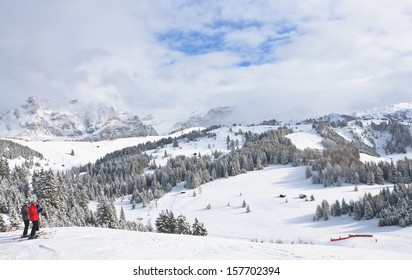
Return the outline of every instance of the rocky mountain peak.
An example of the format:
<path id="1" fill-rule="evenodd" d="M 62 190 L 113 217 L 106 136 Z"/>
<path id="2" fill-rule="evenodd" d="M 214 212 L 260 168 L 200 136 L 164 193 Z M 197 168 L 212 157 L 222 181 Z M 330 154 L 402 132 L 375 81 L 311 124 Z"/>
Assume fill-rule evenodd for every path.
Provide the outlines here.
<path id="1" fill-rule="evenodd" d="M 153 135 L 158 135 L 153 127 L 144 125 L 138 116 L 122 111 L 118 110 L 111 106 L 100 105 L 94 106 L 82 106 L 78 100 L 72 100 L 64 109 L 51 105 L 35 97 L 29 97 L 25 103 L 15 109 L 5 113 L 0 114 L 0 137 L 7 137 L 35 139 L 44 139 L 63 138 L 79 140 L 96 140 Z"/>

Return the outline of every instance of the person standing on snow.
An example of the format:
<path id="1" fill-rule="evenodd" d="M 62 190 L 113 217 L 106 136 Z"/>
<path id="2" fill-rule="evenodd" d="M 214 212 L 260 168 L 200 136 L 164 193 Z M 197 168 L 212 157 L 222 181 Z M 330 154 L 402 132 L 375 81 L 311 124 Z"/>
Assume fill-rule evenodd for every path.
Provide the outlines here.
<path id="1" fill-rule="evenodd" d="M 39 214 L 37 208 L 37 203 L 33 201 L 30 206 L 29 209 L 29 213 L 30 219 L 32 222 L 32 229 L 30 234 L 29 239 L 38 238 L 38 236 L 36 236 L 36 233 L 39 229 Z"/>
<path id="2" fill-rule="evenodd" d="M 36 201 L 36 205 L 38 213 L 41 214 L 42 214 L 43 208 L 41 204 L 40 203 L 40 199 L 37 199 Z"/>
<path id="3" fill-rule="evenodd" d="M 25 203 L 22 208 L 21 211 L 22 218 L 24 223 L 24 229 L 23 233 L 21 237 L 28 237 L 28 230 L 30 221 L 29 208 L 29 202 L 27 201 L 25 201 Z"/>

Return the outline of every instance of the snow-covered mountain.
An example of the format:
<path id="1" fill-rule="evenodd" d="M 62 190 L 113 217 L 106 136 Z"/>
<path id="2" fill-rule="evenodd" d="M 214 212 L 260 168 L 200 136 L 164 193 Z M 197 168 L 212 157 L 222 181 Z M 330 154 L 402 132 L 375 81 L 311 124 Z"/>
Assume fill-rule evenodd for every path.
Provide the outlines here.
<path id="1" fill-rule="evenodd" d="M 353 116 L 364 119 L 373 119 L 388 120 L 392 120 L 403 121 L 412 123 L 412 102 L 406 102 L 402 103 L 396 104 L 389 106 L 383 107 L 370 109 L 366 110 L 362 110 L 354 113 Z"/>
<path id="2" fill-rule="evenodd" d="M 355 143 L 361 152 L 365 153 L 372 156 L 386 156 L 401 151 L 405 153 L 408 148 L 412 149 L 412 138 L 407 140 L 408 130 L 412 132 L 412 102 L 405 102 L 384 107 L 376 108 L 354 112 L 350 114 L 331 113 L 324 116 L 314 118 L 294 123 L 288 123 L 292 127 L 297 127 L 301 124 L 311 124 L 316 127 L 319 123 L 324 122 L 328 123 L 330 131 L 351 142 Z M 174 129 L 188 128 L 201 126 L 206 127 L 214 125 L 229 125 L 237 121 L 232 119 L 236 109 L 231 107 L 222 107 L 224 106 L 211 109 L 205 114 L 199 113 L 193 113 L 191 117 L 185 121 L 176 123 Z M 267 119 L 261 124 L 268 124 Z M 274 122 L 280 125 L 281 122 Z M 231 118 L 231 122 L 229 124 L 229 118 Z M 388 125 L 383 124 L 388 122 Z M 336 141 L 336 139 L 331 140 Z"/>
<path id="3" fill-rule="evenodd" d="M 193 114 L 188 120 L 181 122 L 176 123 L 174 127 L 176 129 L 183 129 L 193 127 L 208 127 L 214 125 L 220 125 L 227 124 L 227 119 L 229 115 L 233 112 L 233 107 L 221 106 L 214 108 L 210 109 L 206 114 L 197 113 L 193 113 Z"/>
<path id="4" fill-rule="evenodd" d="M 153 127 L 144 125 L 138 116 L 125 112 L 117 110 L 110 106 L 85 106 L 76 100 L 71 101 L 65 108 L 59 108 L 52 105 L 47 102 L 31 96 L 25 103 L 13 110 L 0 114 L 0 137 L 8 137 L 28 139 L 49 139 L 62 138 L 80 140 L 96 140 L 154 135 L 158 134 Z"/>
<path id="5" fill-rule="evenodd" d="M 341 114 L 333 113 L 314 119 L 309 119 L 299 123 L 311 124 L 315 127 L 322 122 L 328 123 L 328 129 L 334 133 L 355 144 L 361 152 L 374 156 L 387 156 L 396 153 L 406 153 L 408 149 L 412 149 L 412 139 L 411 135 L 412 127 L 412 102 L 406 102 L 384 107 L 358 111 L 351 114 Z"/>

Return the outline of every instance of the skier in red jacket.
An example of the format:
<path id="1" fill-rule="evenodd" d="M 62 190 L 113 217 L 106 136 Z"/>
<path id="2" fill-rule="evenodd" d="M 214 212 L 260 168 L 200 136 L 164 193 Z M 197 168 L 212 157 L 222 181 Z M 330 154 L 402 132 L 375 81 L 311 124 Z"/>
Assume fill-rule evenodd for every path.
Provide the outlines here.
<path id="1" fill-rule="evenodd" d="M 38 238 L 38 237 L 35 232 L 39 230 L 39 215 L 36 202 L 32 201 L 32 202 L 29 208 L 29 213 L 30 219 L 32 222 L 32 229 L 30 234 L 29 239 Z"/>

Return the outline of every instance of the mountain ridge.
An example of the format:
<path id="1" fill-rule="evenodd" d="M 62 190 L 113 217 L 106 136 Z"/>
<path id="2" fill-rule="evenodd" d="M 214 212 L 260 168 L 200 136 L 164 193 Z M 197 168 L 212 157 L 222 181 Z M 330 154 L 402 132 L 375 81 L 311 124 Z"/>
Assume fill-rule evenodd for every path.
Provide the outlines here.
<path id="1" fill-rule="evenodd" d="M 61 108 L 55 107 L 47 102 L 34 97 L 29 97 L 25 103 L 13 110 L 0 114 L 0 121 L 1 137 L 47 140 L 58 138 L 65 138 L 71 140 L 100 140 L 127 137 L 133 137 L 153 135 L 157 135 L 156 131 L 152 126 L 144 124 L 138 116 L 117 110 L 111 106 L 104 105 L 100 105 L 92 107 L 83 107 L 79 101 L 75 100 L 70 101 L 66 108 Z"/>
<path id="2" fill-rule="evenodd" d="M 35 97 L 30 97 L 25 103 L 13 110 L 0 114 L 0 137 L 11 138 L 18 138 L 30 140 L 52 140 L 56 139 L 84 141 L 93 141 L 131 137 L 152 136 L 159 135 L 154 127 L 160 122 L 153 116 L 149 114 L 142 119 L 137 115 L 115 109 L 114 107 L 103 104 L 87 105 L 78 100 L 72 100 L 63 108 L 59 108 Z M 286 125 L 311 124 L 315 125 L 321 122 L 328 122 L 337 133 L 349 141 L 355 142 L 359 149 L 370 155 L 389 154 L 399 140 L 394 138 L 394 132 L 401 130 L 407 135 L 407 126 L 411 131 L 412 119 L 412 102 L 404 102 L 388 106 L 358 111 L 348 114 L 331 113 L 323 116 L 294 123 L 290 123 Z M 219 106 L 208 110 L 206 113 L 193 113 L 186 121 L 176 122 L 173 128 L 177 130 L 193 127 L 208 127 L 216 125 L 228 125 L 229 120 L 236 112 L 235 108 L 227 106 Z M 381 122 L 399 122 L 397 129 L 390 129 L 381 124 Z M 270 124 L 283 125 L 287 124 L 280 121 L 272 120 Z M 404 142 L 400 150 L 405 150 L 409 145 L 409 140 Z"/>

